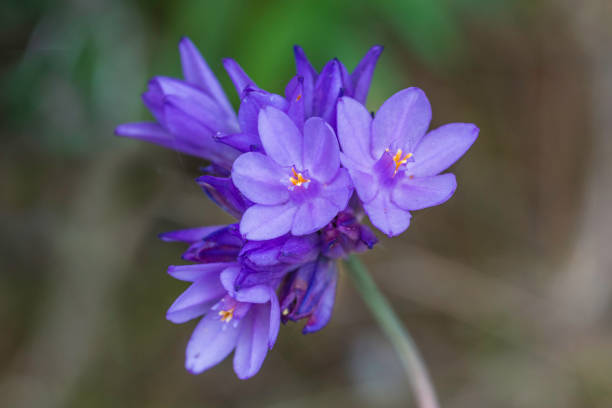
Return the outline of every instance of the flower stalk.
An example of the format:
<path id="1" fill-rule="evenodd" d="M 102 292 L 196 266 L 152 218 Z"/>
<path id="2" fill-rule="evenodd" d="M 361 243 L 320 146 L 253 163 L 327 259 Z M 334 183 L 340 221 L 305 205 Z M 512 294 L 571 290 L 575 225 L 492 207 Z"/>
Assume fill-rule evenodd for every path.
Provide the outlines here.
<path id="1" fill-rule="evenodd" d="M 386 298 L 379 289 L 365 266 L 356 256 L 352 255 L 344 262 L 356 288 L 380 326 L 392 344 L 399 356 L 405 370 L 419 408 L 439 408 L 433 384 L 430 379 L 427 369 L 413 340 L 394 311 Z"/>

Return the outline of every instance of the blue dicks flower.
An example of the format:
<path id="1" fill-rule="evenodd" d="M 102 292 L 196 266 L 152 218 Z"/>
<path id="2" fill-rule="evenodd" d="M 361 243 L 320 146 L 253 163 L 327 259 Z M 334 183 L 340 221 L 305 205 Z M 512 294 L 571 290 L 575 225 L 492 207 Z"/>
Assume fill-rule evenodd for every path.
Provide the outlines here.
<path id="1" fill-rule="evenodd" d="M 169 232 L 160 235 L 161 239 L 167 242 L 171 242 L 176 241 L 189 243 L 190 245 L 182 257 L 184 260 L 201 263 L 235 262 L 239 254 L 244 242 L 239 232 L 236 224 L 222 226 L 202 227 Z"/>
<path id="2" fill-rule="evenodd" d="M 343 95 L 351 97 L 365 105 L 374 70 L 378 59 L 383 50 L 381 46 L 372 46 L 350 75 L 343 63 L 336 59 L 329 61 L 319 73 L 312 66 L 301 47 L 295 45 L 294 50 L 296 64 L 297 76 L 303 78 L 304 98 L 304 109 L 306 117 L 319 116 L 335 127 L 336 105 L 338 98 Z"/>
<path id="3" fill-rule="evenodd" d="M 238 156 L 239 152 L 230 146 L 217 142 L 215 136 L 219 133 L 236 133 L 239 129 L 236 115 L 218 81 L 192 42 L 187 38 L 183 38 L 179 44 L 184 80 L 165 77 L 155 77 L 149 81 L 149 88 L 142 97 L 144 103 L 154 116 L 156 122 L 129 123 L 118 126 L 115 131 L 118 135 L 142 140 L 191 155 L 209 160 L 223 168 L 229 169 L 234 159 Z"/>
<path id="4" fill-rule="evenodd" d="M 243 195 L 255 204 L 246 210 L 240 222 L 240 231 L 247 240 L 263 240 L 276 238 L 288 233 L 298 236 L 312 233 L 323 227 L 333 219 L 339 211 L 345 209 L 352 192 L 352 187 L 347 171 L 340 167 L 338 143 L 332 128 L 320 118 L 311 118 L 305 122 L 302 133 L 289 116 L 276 108 L 266 107 L 259 113 L 258 128 L 265 154 L 256 152 L 249 152 L 242 155 L 234 162 L 232 173 L 233 182 Z"/>
<path id="5" fill-rule="evenodd" d="M 458 123 L 447 124 L 427 133 L 431 118 L 431 107 L 423 91 L 417 88 L 408 88 L 397 93 L 385 101 L 373 119 L 364 106 L 355 100 L 347 97 L 341 98 L 338 104 L 338 136 L 342 149 L 341 162 L 349 171 L 356 190 L 366 212 L 374 225 L 389 236 L 395 236 L 404 231 L 410 224 L 410 211 L 431 207 L 447 201 L 453 194 L 456 188 L 455 175 L 448 173 L 440 175 L 466 152 L 476 139 L 479 130 L 474 124 Z"/>
<path id="6" fill-rule="evenodd" d="M 320 240 L 318 234 L 314 233 L 302 236 L 293 236 L 288 234 L 275 239 L 262 241 L 247 241 L 240 251 L 239 258 L 242 268 L 236 279 L 235 284 L 236 289 L 260 284 L 280 279 L 285 276 L 288 272 L 316 259 L 319 255 Z"/>
<path id="7" fill-rule="evenodd" d="M 167 241 L 183 241 L 191 244 L 184 258 L 203 263 L 188 265 L 169 266 L 168 273 L 176 279 L 191 282 L 191 286 L 175 300 L 167 312 L 167 319 L 175 323 L 182 323 L 203 316 L 193 333 L 186 350 L 186 368 L 193 373 L 197 374 L 219 363 L 234 349 L 234 369 L 239 378 L 244 379 L 255 375 L 262 365 L 268 350 L 274 345 L 280 325 L 280 310 L 275 288 L 280 284 L 280 278 L 269 279 L 264 282 L 237 290 L 235 283 L 243 268 L 237 252 L 242 248 L 243 240 L 235 233 L 236 225 L 204 227 L 169 232 L 160 236 Z M 294 268 L 311 258 L 302 258 L 303 248 L 299 243 L 283 249 L 284 256 L 277 261 L 288 265 L 293 259 L 297 263 Z M 274 258 L 268 257 L 263 263 L 275 268 Z M 255 257 L 250 261 L 257 266 Z"/>
<path id="8" fill-rule="evenodd" d="M 247 208 L 253 204 L 241 194 L 234 185 L 230 177 L 217 177 L 209 175 L 204 175 L 195 180 L 201 186 L 203 190 L 213 202 L 215 202 L 218 206 L 237 219 L 239 219 Z"/>
<path id="9" fill-rule="evenodd" d="M 335 259 L 340 258 L 345 258 L 353 252 L 359 253 L 372 248 L 378 241 L 373 232 L 366 226 L 359 222 L 361 216 L 357 217 L 354 211 L 349 207 L 337 215 L 333 221 L 320 230 L 321 252 L 326 257 Z"/>
<path id="10" fill-rule="evenodd" d="M 174 323 L 182 323 L 197 317 L 204 315 L 194 330 L 186 350 L 186 368 L 195 375 L 223 361 L 235 348 L 234 361 L 234 370 L 240 379 L 250 378 L 258 372 L 266 356 L 268 349 L 272 348 L 277 337 L 280 323 L 280 311 L 276 293 L 272 286 L 264 285 L 257 286 L 235 293 L 231 287 L 239 267 L 233 263 L 211 263 L 179 266 L 171 266 L 168 271 L 170 275 L 180 280 L 192 282 L 191 286 L 175 301 L 168 311 L 167 318 Z"/>
<path id="11" fill-rule="evenodd" d="M 261 151 L 261 143 L 258 133 L 257 123 L 260 110 L 267 106 L 272 106 L 288 114 L 300 130 L 308 118 L 315 116 L 323 118 L 335 129 L 336 105 L 339 97 L 343 95 L 353 97 L 361 103 L 365 103 L 376 63 L 383 47 L 375 46 L 370 49 L 350 75 L 343 63 L 336 59 L 329 61 L 319 74 L 311 65 L 301 47 L 295 45 L 294 50 L 295 54 L 297 75 L 286 85 L 284 97 L 261 89 L 249 78 L 235 61 L 228 59 L 224 61 L 225 68 L 233 81 L 241 101 L 238 117 L 241 132 L 218 134 L 218 140 L 242 152 Z"/>
<path id="12" fill-rule="evenodd" d="M 338 273 L 336 261 L 321 256 L 318 260 L 308 263 L 287 276 L 280 293 L 282 316 L 283 323 L 289 320 L 297 321 L 301 319 L 308 318 L 307 322 L 303 329 L 304 334 L 317 331 L 324 327 L 330 320 L 334 304 Z"/>

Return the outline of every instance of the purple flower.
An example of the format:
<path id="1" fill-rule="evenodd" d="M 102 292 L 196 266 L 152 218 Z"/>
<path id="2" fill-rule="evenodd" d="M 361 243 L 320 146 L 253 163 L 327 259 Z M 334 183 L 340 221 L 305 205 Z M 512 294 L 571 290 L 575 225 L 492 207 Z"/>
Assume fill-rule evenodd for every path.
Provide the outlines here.
<path id="1" fill-rule="evenodd" d="M 208 227 L 202 227 L 176 231 L 160 234 L 160 238 L 167 242 L 171 242 L 176 241 L 189 243 L 190 245 L 182 257 L 184 260 L 201 263 L 228 262 L 235 262 L 244 243 L 244 241 L 239 233 L 237 224 Z"/>
<path id="2" fill-rule="evenodd" d="M 289 272 L 304 264 L 316 260 L 320 252 L 320 239 L 318 234 L 314 233 L 302 236 L 293 236 L 288 234 L 271 240 L 259 241 L 247 241 L 242 248 L 239 257 L 241 268 L 240 272 L 236 278 L 235 285 L 236 289 L 260 284 L 280 279 Z"/>
<path id="3" fill-rule="evenodd" d="M 234 185 L 231 178 L 219 177 L 208 175 L 204 175 L 195 180 L 196 181 L 211 200 L 228 213 L 238 219 L 239 219 L 247 208 L 253 204 L 241 194 Z"/>
<path id="4" fill-rule="evenodd" d="M 354 212 L 350 207 L 341 212 L 326 226 L 320 231 L 321 239 L 321 253 L 328 258 L 345 258 L 353 252 L 359 253 L 372 248 L 378 241 L 373 232 L 366 226 L 359 222 L 361 216 L 356 217 Z"/>
<path id="5" fill-rule="evenodd" d="M 335 128 L 336 104 L 341 95 L 352 97 L 365 105 L 373 73 L 378 59 L 383 50 L 382 46 L 375 46 L 370 49 L 356 67 L 350 75 L 345 66 L 337 59 L 330 60 L 318 74 L 312 66 L 301 47 L 295 45 L 294 50 L 296 64 L 297 76 L 303 78 L 304 98 L 304 109 L 306 117 L 317 116 L 321 117 Z"/>
<path id="6" fill-rule="evenodd" d="M 308 318 L 307 322 L 303 329 L 304 334 L 317 331 L 324 327 L 331 318 L 335 297 L 338 273 L 336 262 L 321 256 L 318 260 L 307 264 L 287 276 L 280 293 L 282 316 L 283 323 L 289 320 L 297 321 L 301 319 Z"/>
<path id="7" fill-rule="evenodd" d="M 339 60 L 333 59 L 326 64 L 319 75 L 312 66 L 301 47 L 295 45 L 294 49 L 296 62 L 297 74 L 285 87 L 285 97 L 259 89 L 234 60 L 224 60 L 225 67 L 233 81 L 241 100 L 238 116 L 241 131 L 237 133 L 223 133 L 216 135 L 218 140 L 243 152 L 263 150 L 258 133 L 258 117 L 260 110 L 267 106 L 272 106 L 288 114 L 301 131 L 305 120 L 314 116 L 321 117 L 335 129 L 336 105 L 339 97 L 343 95 L 352 97 L 365 104 L 375 66 L 383 48 L 377 45 L 370 49 L 351 74 Z"/>
<path id="8" fill-rule="evenodd" d="M 331 318 L 338 278 L 336 259 L 372 248 L 378 240 L 370 229 L 360 223 L 365 211 L 374 225 L 391 236 L 401 233 L 410 224 L 411 211 L 439 204 L 449 199 L 457 187 L 453 174 L 440 174 L 464 154 L 477 137 L 478 130 L 473 124 L 451 123 L 427 133 L 431 117 L 430 104 L 422 91 L 413 87 L 399 92 L 383 103 L 374 120 L 364 107 L 373 73 L 383 47 L 372 47 L 351 74 L 337 58 L 328 62 L 318 74 L 299 47 L 294 47 L 297 75 L 288 82 L 283 96 L 260 89 L 234 59 L 222 60 L 241 101 L 237 116 L 214 75 L 192 42 L 185 37 L 179 44 L 184 80 L 155 76 L 142 97 L 156 122 L 120 124 L 115 133 L 151 142 L 211 161 L 196 181 L 214 202 L 240 221 L 235 224 L 185 229 L 161 234 L 161 240 L 186 242 L 188 247 L 181 257 L 194 264 L 168 267 L 168 273 L 175 278 L 192 283 L 167 310 L 167 319 L 177 324 L 200 318 L 186 349 L 186 369 L 197 374 L 217 364 L 234 351 L 234 369 L 239 378 L 248 378 L 259 372 L 268 351 L 276 341 L 281 321 L 306 319 L 303 334 L 321 330 Z"/>
<path id="9" fill-rule="evenodd" d="M 265 154 L 254 152 L 244 153 L 234 163 L 232 170 L 232 179 L 235 185 L 243 195 L 255 204 L 246 210 L 240 222 L 240 231 L 247 240 L 261 240 L 272 239 L 288 233 L 299 236 L 312 233 L 323 227 L 333 219 L 339 211 L 345 209 L 352 192 L 352 186 L 346 170 L 340 167 L 338 143 L 332 128 L 320 118 L 311 118 L 305 122 L 302 133 L 286 113 L 272 107 L 266 107 L 259 112 L 258 128 Z"/>
<path id="10" fill-rule="evenodd" d="M 240 132 L 231 134 L 222 134 L 216 139 L 242 152 L 255 151 L 261 151 L 262 148 L 258 130 L 258 115 L 262 108 L 269 106 L 274 107 L 284 112 L 295 111 L 292 106 L 300 103 L 300 98 L 295 97 L 287 99 L 281 96 L 256 88 L 247 87 L 242 93 L 241 103 L 238 115 L 238 119 L 240 126 Z M 301 121 L 302 125 L 304 120 L 303 108 L 299 116 L 292 116 L 296 124 Z"/>
<path id="11" fill-rule="evenodd" d="M 288 237 L 278 242 L 268 242 L 267 250 L 278 254 L 274 257 L 258 254 L 254 248 L 239 256 L 244 243 L 235 225 L 194 228 L 170 232 L 160 235 L 166 241 L 181 241 L 191 244 L 183 258 L 202 263 L 189 265 L 169 266 L 168 273 L 175 278 L 192 283 L 190 287 L 176 299 L 167 312 L 167 319 L 175 323 L 182 323 L 203 316 L 193 333 L 186 350 L 186 368 L 195 375 L 219 363 L 235 348 L 234 369 L 239 378 L 249 378 L 258 372 L 265 358 L 268 349 L 272 348 L 278 334 L 280 319 L 280 311 L 275 288 L 280 284 L 280 277 L 269 276 L 257 284 L 237 289 L 236 281 L 244 268 L 241 261 L 247 258 L 252 266 L 276 268 L 280 263 L 289 270 L 298 266 L 313 259 L 312 248 L 319 241 L 313 241 L 310 245 L 299 242 L 291 242 L 296 239 L 312 241 L 312 237 Z"/>
<path id="12" fill-rule="evenodd" d="M 219 133 L 236 133 L 239 129 L 236 115 L 216 78 L 197 49 L 188 38 L 183 38 L 179 44 L 184 80 L 165 77 L 155 77 L 149 81 L 149 90 L 142 95 L 143 102 L 155 117 L 156 122 L 146 122 L 130 123 L 119 125 L 114 132 L 118 135 L 138 139 L 209 160 L 223 168 L 229 169 L 234 159 L 238 156 L 239 152 L 230 146 L 216 141 L 215 136 Z"/>
<path id="13" fill-rule="evenodd" d="M 194 318 L 204 315 L 194 330 L 186 350 L 186 368 L 194 374 L 198 374 L 222 361 L 234 348 L 234 370 L 240 379 L 250 378 L 258 372 L 264 360 L 268 350 L 272 348 L 277 338 L 280 321 L 280 311 L 277 297 L 273 286 L 264 285 L 256 286 L 237 292 L 233 291 L 233 281 L 239 269 L 239 265 L 232 263 L 210 263 L 193 265 L 171 266 L 168 271 L 170 275 L 180 280 L 192 282 L 191 286 L 172 304 L 167 313 L 167 319 L 175 323 L 183 323 Z"/>
<path id="14" fill-rule="evenodd" d="M 200 263 L 235 263 L 240 265 L 241 269 L 236 278 L 234 289 L 262 284 L 280 279 L 288 272 L 316 259 L 320 251 L 320 239 L 318 234 L 312 234 L 301 236 L 293 236 L 288 234 L 275 239 L 262 241 L 245 241 L 239 232 L 237 223 L 223 226 L 202 227 L 175 231 L 160 234 L 160 238 L 167 242 L 185 242 L 191 244 L 181 258 L 185 260 Z"/>
<path id="15" fill-rule="evenodd" d="M 431 118 L 431 106 L 423 91 L 417 88 L 408 88 L 397 93 L 385 101 L 373 119 L 362 104 L 348 97 L 341 98 L 338 104 L 338 136 L 342 149 L 341 162 L 349 171 L 356 190 L 366 212 L 374 225 L 389 236 L 398 235 L 409 226 L 412 211 L 437 205 L 449 200 L 456 188 L 456 178 L 450 173 L 439 175 L 461 157 L 476 140 L 479 130 L 474 124 L 458 123 L 447 124 L 427 133 Z"/>

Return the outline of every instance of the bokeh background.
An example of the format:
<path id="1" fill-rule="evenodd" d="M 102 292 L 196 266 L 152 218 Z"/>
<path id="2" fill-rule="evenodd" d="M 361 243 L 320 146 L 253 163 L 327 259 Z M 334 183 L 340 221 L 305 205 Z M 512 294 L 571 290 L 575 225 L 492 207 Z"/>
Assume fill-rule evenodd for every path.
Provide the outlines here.
<path id="1" fill-rule="evenodd" d="M 386 45 L 373 80 L 368 106 L 373 111 L 392 93 L 412 85 L 426 90 L 434 109 L 433 126 L 458 121 L 477 123 L 481 130 L 479 141 L 453 169 L 461 183 L 453 199 L 443 206 L 416 213 L 411 228 L 399 238 L 385 240 L 363 258 L 420 346 L 445 408 L 503 407 L 608 408 L 612 406 L 612 15 L 610 0 L 553 0 L 253 1 L 42 1 L 3 0 L 0 15 L 0 406 L 9 408 L 104 407 L 388 407 L 413 406 L 400 363 L 345 275 L 341 277 L 332 323 L 318 334 L 301 336 L 299 323 L 285 326 L 258 376 L 245 382 L 234 378 L 230 360 L 197 377 L 183 369 L 184 349 L 195 323 L 174 326 L 164 319 L 165 310 L 186 286 L 165 274 L 166 265 L 178 262 L 183 246 L 161 243 L 155 235 L 171 229 L 230 221 L 229 217 L 209 202 L 194 183 L 201 161 L 154 146 L 112 136 L 118 123 L 148 119 L 139 97 L 152 75 L 180 76 L 177 42 L 183 34 L 192 37 L 236 104 L 237 98 L 221 68 L 220 57 L 235 57 L 262 88 L 281 93 L 294 70 L 291 45 L 300 43 L 318 69 L 330 58 L 339 57 L 351 69 L 372 44 Z"/>

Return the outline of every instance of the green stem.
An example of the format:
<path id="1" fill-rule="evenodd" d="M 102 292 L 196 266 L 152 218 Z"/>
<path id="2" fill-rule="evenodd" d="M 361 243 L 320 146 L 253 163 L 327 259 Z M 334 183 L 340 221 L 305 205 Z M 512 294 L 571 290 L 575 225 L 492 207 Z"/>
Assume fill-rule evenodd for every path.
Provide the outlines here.
<path id="1" fill-rule="evenodd" d="M 434 388 L 425 365 L 414 342 L 385 297 L 380 291 L 362 262 L 356 256 L 352 255 L 345 261 L 354 284 L 372 313 L 394 347 L 402 362 L 419 408 L 439 408 Z"/>

